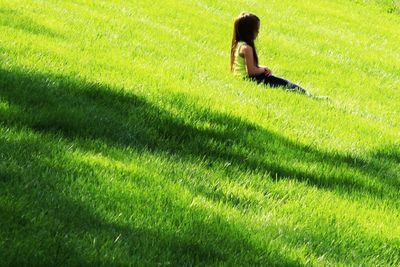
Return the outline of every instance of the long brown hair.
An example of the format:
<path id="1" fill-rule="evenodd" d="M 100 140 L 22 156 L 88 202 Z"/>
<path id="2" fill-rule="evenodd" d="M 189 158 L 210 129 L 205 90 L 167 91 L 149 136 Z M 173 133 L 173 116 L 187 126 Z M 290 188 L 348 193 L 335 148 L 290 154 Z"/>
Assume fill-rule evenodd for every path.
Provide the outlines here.
<path id="1" fill-rule="evenodd" d="M 230 61 L 231 71 L 233 71 L 234 56 L 237 45 L 239 41 L 242 41 L 253 48 L 253 52 L 254 61 L 257 67 L 258 65 L 258 58 L 255 47 L 254 42 L 256 31 L 258 31 L 260 23 L 260 19 L 255 15 L 247 12 L 243 12 L 234 20 L 234 27 L 232 40 L 231 51 L 231 56 Z"/>

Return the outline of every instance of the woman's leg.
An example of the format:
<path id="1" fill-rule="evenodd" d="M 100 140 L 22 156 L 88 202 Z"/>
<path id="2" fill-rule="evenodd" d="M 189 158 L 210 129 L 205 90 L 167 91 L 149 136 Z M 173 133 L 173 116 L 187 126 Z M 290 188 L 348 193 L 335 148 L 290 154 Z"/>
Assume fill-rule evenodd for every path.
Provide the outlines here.
<path id="1" fill-rule="evenodd" d="M 267 76 L 264 74 L 260 74 L 262 75 L 253 76 L 249 78 L 255 81 L 259 84 L 262 83 L 268 85 L 272 87 L 276 87 L 281 86 L 285 88 L 290 90 L 294 90 L 316 99 L 321 100 L 329 100 L 329 97 L 325 96 L 318 96 L 314 95 L 300 86 L 289 81 L 285 79 L 275 76 Z"/>
<path id="2" fill-rule="evenodd" d="M 276 87 L 281 86 L 291 90 L 296 90 L 302 93 L 308 93 L 306 90 L 299 86 L 295 84 L 294 84 L 287 80 L 276 76 L 270 75 L 272 76 L 267 76 L 264 74 L 263 74 L 251 77 L 254 80 L 258 82 L 256 83 L 263 83 L 272 87 Z"/>
<path id="3" fill-rule="evenodd" d="M 302 93 L 307 93 L 307 91 L 303 88 L 302 87 L 287 80 L 276 76 L 271 75 L 266 77 L 265 76 L 264 83 L 269 85 L 272 87 L 282 86 L 288 89 L 292 90 L 296 90 Z"/>

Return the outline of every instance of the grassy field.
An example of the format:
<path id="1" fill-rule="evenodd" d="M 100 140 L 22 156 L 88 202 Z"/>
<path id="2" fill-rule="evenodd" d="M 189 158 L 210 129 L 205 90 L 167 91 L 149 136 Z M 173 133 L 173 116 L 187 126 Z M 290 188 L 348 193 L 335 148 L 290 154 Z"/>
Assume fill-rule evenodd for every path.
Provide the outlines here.
<path id="1" fill-rule="evenodd" d="M 24 0 L 0 1 L 0 266 L 198 266 L 220 265 L 233 266 L 400 266 L 400 21 L 398 1 L 290 0 L 224 1 L 202 0 L 130 1 L 114 0 L 92 1 Z M 316 94 L 330 96 L 330 101 L 318 101 L 308 97 L 235 79 L 229 72 L 229 53 L 233 20 L 243 10 L 254 12 L 262 19 L 257 45 L 260 63 L 269 66 L 275 74 L 296 82 Z"/>

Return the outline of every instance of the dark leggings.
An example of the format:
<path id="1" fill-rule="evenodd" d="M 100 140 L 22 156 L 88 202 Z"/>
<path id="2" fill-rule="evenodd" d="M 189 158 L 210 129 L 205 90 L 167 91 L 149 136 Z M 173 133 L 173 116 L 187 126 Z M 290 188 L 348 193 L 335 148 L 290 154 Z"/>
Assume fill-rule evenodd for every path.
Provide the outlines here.
<path id="1" fill-rule="evenodd" d="M 299 91 L 299 92 L 303 93 L 307 93 L 307 91 L 303 88 L 285 79 L 278 77 L 272 75 L 268 76 L 263 73 L 262 74 L 254 76 L 250 76 L 250 79 L 255 81 L 259 84 L 262 83 L 266 85 L 268 85 L 272 87 L 276 87 L 281 86 L 286 88 L 286 89 Z"/>

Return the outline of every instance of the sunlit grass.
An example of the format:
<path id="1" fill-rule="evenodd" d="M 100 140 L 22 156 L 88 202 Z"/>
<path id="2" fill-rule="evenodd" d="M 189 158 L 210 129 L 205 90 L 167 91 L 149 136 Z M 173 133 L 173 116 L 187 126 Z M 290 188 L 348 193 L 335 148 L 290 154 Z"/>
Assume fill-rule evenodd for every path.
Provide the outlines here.
<path id="1" fill-rule="evenodd" d="M 257 265 L 332 265 L 398 265 L 400 252 L 399 190 L 400 186 L 400 63 L 397 3 L 388 1 L 205 1 L 163 1 L 162 6 L 151 1 L 114 1 L 0 1 L 0 252 L 0 265 L 150 265 L 226 265 L 230 266 Z M 316 94 L 330 96 L 330 101 L 317 101 L 308 97 L 235 79 L 229 72 L 229 50 L 233 18 L 242 10 L 254 11 L 261 19 L 261 29 L 257 45 L 261 62 L 271 67 L 274 73 L 299 83 Z"/>

